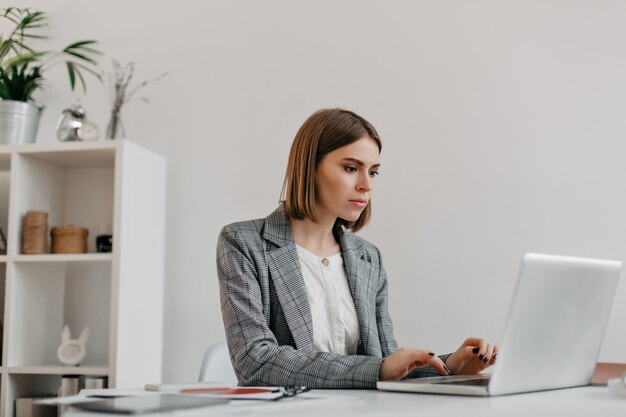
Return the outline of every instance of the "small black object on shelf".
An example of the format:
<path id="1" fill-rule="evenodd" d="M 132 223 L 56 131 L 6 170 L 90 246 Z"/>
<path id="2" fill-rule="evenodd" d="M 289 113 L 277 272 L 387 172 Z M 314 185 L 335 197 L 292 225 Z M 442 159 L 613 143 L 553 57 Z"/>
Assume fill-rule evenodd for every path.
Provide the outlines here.
<path id="1" fill-rule="evenodd" d="M 108 252 L 112 252 L 112 235 L 103 234 L 105 235 L 101 235 L 97 236 L 96 241 L 96 248 L 97 252 L 108 253 Z"/>
<path id="2" fill-rule="evenodd" d="M 7 246 L 6 239 L 2 230 L 2 228 L 0 228 L 0 255 L 5 255 L 7 252 Z"/>

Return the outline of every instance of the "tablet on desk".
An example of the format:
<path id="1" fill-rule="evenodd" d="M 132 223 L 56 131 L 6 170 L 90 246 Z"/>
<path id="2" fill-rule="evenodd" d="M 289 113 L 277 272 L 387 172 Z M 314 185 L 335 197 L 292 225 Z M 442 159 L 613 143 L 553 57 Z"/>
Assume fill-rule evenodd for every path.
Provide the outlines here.
<path id="1" fill-rule="evenodd" d="M 83 410 L 98 412 L 118 414 L 138 414 L 177 410 L 212 406 L 226 404 L 230 400 L 226 398 L 203 397 L 169 394 L 133 397 L 124 397 L 72 404 L 72 406 Z"/>

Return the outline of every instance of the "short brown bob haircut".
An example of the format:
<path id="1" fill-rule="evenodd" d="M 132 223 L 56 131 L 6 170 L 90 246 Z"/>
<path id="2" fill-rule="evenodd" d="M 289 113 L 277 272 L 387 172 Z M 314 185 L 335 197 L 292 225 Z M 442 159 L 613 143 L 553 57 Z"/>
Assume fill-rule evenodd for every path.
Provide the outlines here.
<path id="1" fill-rule="evenodd" d="M 337 149 L 355 142 L 364 137 L 370 137 L 376 142 L 380 152 L 382 148 L 381 140 L 376 130 L 367 120 L 352 112 L 344 109 L 322 109 L 310 116 L 299 129 L 293 141 L 289 156 L 287 169 L 280 198 L 284 203 L 286 211 L 290 218 L 302 220 L 306 218 L 316 222 L 316 196 L 315 181 L 318 167 L 325 155 Z M 334 226 L 343 226 L 355 232 L 364 227 L 367 223 L 371 215 L 371 199 L 358 219 L 353 222 L 338 218 Z"/>

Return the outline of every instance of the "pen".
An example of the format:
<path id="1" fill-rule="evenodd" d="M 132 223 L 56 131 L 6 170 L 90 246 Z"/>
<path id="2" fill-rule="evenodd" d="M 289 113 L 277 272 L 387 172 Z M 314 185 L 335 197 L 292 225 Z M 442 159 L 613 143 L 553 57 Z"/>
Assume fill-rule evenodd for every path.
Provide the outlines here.
<path id="1" fill-rule="evenodd" d="M 88 398 L 105 399 L 127 398 L 130 395 L 107 395 L 95 394 L 91 394 L 93 395 L 89 395 L 85 396 Z"/>
<path id="2" fill-rule="evenodd" d="M 232 388 L 209 388 L 187 389 L 180 390 L 179 393 L 184 394 L 210 394 L 233 395 L 245 395 L 256 394 L 275 393 L 280 392 L 281 388 L 266 388 L 244 387 L 234 387 Z"/>
<path id="3" fill-rule="evenodd" d="M 309 391 L 311 389 L 304 386 L 287 386 L 283 388 L 283 393 L 284 397 L 291 397 L 301 393 Z"/>

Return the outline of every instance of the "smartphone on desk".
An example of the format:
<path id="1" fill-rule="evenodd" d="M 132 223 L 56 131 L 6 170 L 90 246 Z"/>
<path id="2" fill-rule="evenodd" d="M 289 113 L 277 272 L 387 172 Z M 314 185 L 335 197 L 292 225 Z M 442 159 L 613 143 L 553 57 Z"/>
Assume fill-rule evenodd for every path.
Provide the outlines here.
<path id="1" fill-rule="evenodd" d="M 226 398 L 200 397 L 195 396 L 168 394 L 158 395 L 131 397 L 121 397 L 73 404 L 72 407 L 87 411 L 118 414 L 138 414 L 151 413 L 212 406 L 226 404 L 230 401 Z"/>

